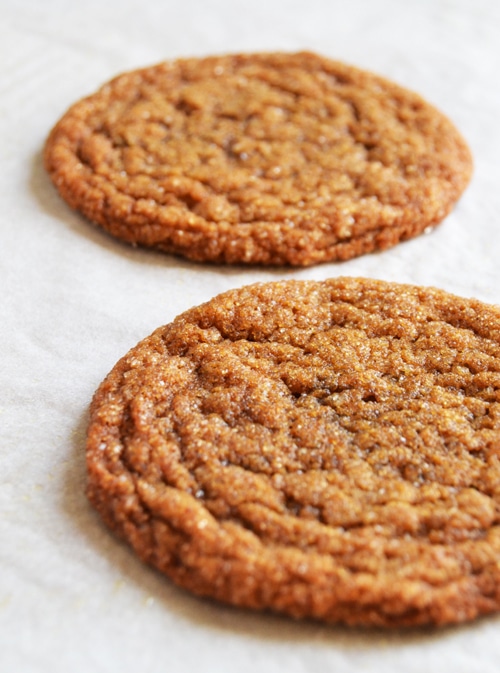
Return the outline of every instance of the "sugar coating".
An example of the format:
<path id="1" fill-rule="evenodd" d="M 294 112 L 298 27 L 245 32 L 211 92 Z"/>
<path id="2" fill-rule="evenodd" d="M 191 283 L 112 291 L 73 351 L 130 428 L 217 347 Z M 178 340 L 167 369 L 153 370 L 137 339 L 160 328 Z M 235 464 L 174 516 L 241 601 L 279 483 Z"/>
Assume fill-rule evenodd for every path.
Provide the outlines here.
<path id="1" fill-rule="evenodd" d="M 468 147 L 451 122 L 419 96 L 373 74 L 306 52 L 298 53 L 242 54 L 172 61 L 118 76 L 93 95 L 73 105 L 52 131 L 45 147 L 45 165 L 55 185 L 67 203 L 120 239 L 204 262 L 305 266 L 331 260 L 343 260 L 378 249 L 385 249 L 438 224 L 449 212 L 470 180 L 472 163 Z"/>
<path id="2" fill-rule="evenodd" d="M 393 627 L 461 622 L 500 608 L 500 309 L 433 289 L 349 277 L 324 281 L 281 281 L 236 289 L 188 311 L 141 342 L 120 361 L 99 388 L 92 402 L 87 451 L 89 498 L 109 526 L 127 540 L 141 558 L 190 591 L 235 605 L 348 624 Z"/>

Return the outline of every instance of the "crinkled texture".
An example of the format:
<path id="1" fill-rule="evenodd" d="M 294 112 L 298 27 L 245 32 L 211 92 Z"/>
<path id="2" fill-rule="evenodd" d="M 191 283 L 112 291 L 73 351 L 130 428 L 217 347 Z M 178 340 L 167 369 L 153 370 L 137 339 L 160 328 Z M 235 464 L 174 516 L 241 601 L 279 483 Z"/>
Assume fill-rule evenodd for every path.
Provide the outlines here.
<path id="1" fill-rule="evenodd" d="M 45 165 L 60 194 L 74 208 L 118 238 L 199 261 L 304 266 L 331 260 L 343 260 L 378 249 L 385 249 L 436 225 L 448 214 L 471 178 L 471 156 L 463 139 L 448 119 L 417 95 L 379 77 L 311 53 L 233 55 L 173 61 L 119 76 L 89 97 L 74 105 L 52 130 L 45 149 Z"/>
<path id="2" fill-rule="evenodd" d="M 94 395 L 88 437 L 88 496 L 107 524 L 131 544 L 139 556 L 190 591 L 236 605 L 335 622 L 392 627 L 459 622 L 498 610 L 500 603 L 500 309 L 437 290 L 364 279 L 339 278 L 325 281 L 284 281 L 250 286 L 228 292 L 185 313 L 138 344 L 116 366 Z"/>

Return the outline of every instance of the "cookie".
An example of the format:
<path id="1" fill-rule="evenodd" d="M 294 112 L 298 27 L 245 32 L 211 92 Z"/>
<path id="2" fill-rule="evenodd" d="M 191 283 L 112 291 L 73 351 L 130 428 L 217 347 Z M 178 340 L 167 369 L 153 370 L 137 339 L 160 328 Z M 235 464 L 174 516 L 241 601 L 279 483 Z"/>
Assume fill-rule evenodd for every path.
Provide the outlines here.
<path id="1" fill-rule="evenodd" d="M 116 365 L 93 397 L 87 447 L 88 497 L 110 527 L 129 542 L 139 557 L 191 592 L 238 606 L 355 625 L 394 627 L 461 622 L 500 608 L 500 309 L 433 289 L 363 279 L 341 278 L 319 282 L 294 280 L 254 285 L 227 292 L 185 313 L 138 344 Z"/>
<path id="2" fill-rule="evenodd" d="M 437 225 L 450 211 L 471 178 L 471 156 L 464 141 L 451 122 L 419 96 L 371 73 L 309 53 L 263 53 L 176 60 L 122 75 L 71 108 L 53 129 L 45 146 L 45 165 L 62 198 L 92 221 L 123 241 L 207 262 L 305 266 L 333 260 L 344 260 L 378 249 L 385 249 Z"/>

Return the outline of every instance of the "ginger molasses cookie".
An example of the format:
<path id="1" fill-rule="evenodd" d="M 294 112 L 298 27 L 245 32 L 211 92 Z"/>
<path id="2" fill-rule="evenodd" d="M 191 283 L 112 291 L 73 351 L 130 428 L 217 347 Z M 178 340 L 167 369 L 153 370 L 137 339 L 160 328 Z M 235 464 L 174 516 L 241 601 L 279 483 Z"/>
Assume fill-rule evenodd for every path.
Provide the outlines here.
<path id="1" fill-rule="evenodd" d="M 45 165 L 60 194 L 74 208 L 118 238 L 199 261 L 303 266 L 331 260 L 343 260 L 378 249 L 388 248 L 437 224 L 447 215 L 471 178 L 471 156 L 463 139 L 448 119 L 417 95 L 373 74 L 309 53 L 261 53 L 175 60 L 119 76 L 89 97 L 73 105 L 51 132 L 45 148 Z"/>
<path id="2" fill-rule="evenodd" d="M 138 344 L 114 368 L 93 397 L 88 435 L 88 496 L 109 526 L 127 541 L 141 558 L 193 593 L 240 606 L 353 625 L 404 626 L 461 622 L 500 608 L 500 309 L 433 289 L 363 279 L 341 278 L 327 281 L 284 281 L 250 286 L 227 292 L 185 313 Z"/>

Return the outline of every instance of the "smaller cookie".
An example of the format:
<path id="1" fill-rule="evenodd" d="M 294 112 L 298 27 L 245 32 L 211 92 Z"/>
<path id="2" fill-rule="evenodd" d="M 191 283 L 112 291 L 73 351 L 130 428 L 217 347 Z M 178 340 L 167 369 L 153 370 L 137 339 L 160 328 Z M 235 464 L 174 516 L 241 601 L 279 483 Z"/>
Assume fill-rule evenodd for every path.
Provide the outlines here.
<path id="1" fill-rule="evenodd" d="M 417 95 L 375 75 L 311 53 L 256 53 L 177 60 L 121 75 L 69 109 L 50 134 L 45 149 L 45 166 L 62 197 L 74 208 L 118 238 L 199 261 L 304 266 L 334 260 L 344 260 L 378 249 L 386 249 L 437 224 L 448 214 L 471 178 L 471 156 L 463 139 L 448 119 Z"/>
<path id="2" fill-rule="evenodd" d="M 459 298 L 438 290 L 363 279 L 341 278 L 322 282 L 288 281 L 255 285 L 228 292 L 184 314 L 152 334 L 121 359 L 97 391 L 92 402 L 87 448 L 88 496 L 107 524 L 130 544 L 139 556 L 189 591 L 238 606 L 355 625 L 394 627 L 461 622 L 500 609 L 500 309 L 476 301 Z"/>

